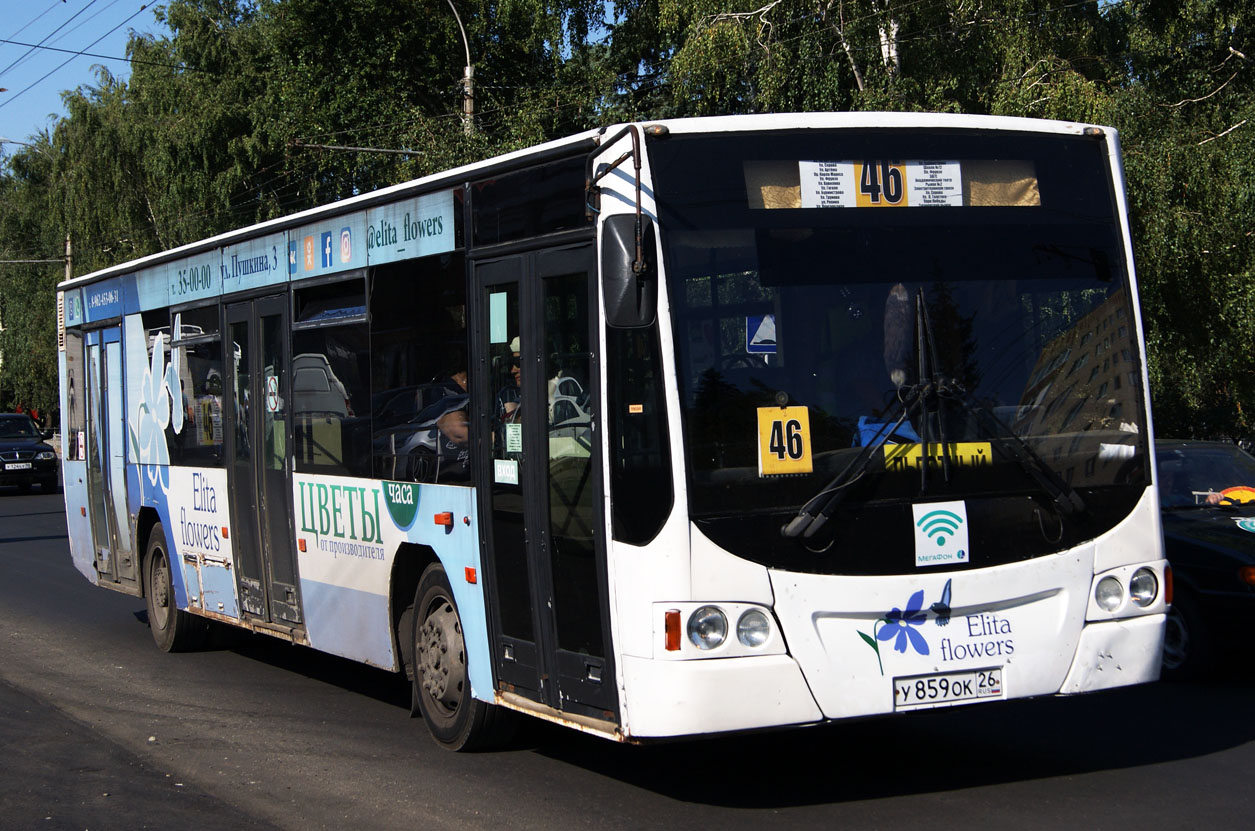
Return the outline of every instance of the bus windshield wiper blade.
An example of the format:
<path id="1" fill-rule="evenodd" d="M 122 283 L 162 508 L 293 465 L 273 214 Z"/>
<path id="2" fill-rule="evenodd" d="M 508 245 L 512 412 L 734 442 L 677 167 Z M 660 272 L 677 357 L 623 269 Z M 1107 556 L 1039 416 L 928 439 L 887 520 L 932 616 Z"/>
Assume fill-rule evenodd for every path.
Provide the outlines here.
<path id="1" fill-rule="evenodd" d="M 811 538 L 822 528 L 847 492 L 846 488 L 864 474 L 874 455 L 896 432 L 912 412 L 919 400 L 918 388 L 903 386 L 894 404 L 884 416 L 884 426 L 867 442 L 858 456 L 847 466 L 835 475 L 818 493 L 803 505 L 792 519 L 781 528 L 781 535 L 787 538 Z M 889 421 L 900 410 L 891 426 Z"/>
<path id="2" fill-rule="evenodd" d="M 985 421 L 990 441 L 1007 455 L 1012 457 L 1022 468 L 1057 504 L 1062 514 L 1069 515 L 1086 512 L 1087 508 L 1080 494 L 1069 484 L 1030 446 L 983 403 L 973 405 L 969 400 L 965 390 L 956 383 L 948 387 L 944 394 L 946 398 L 957 402 L 980 423 Z"/>

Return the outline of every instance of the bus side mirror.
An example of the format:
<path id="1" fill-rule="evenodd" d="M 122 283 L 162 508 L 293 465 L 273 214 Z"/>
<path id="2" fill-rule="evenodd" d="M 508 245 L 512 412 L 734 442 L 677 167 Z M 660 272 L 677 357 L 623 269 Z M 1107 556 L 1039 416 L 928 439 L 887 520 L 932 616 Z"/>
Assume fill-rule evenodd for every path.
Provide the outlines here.
<path id="1" fill-rule="evenodd" d="M 606 321 L 608 325 L 619 328 L 637 328 L 652 325 L 656 316 L 658 283 L 655 232 L 652 220 L 644 215 L 640 219 L 641 235 L 639 245 L 636 238 L 637 216 L 633 214 L 619 214 L 607 218 L 603 227 L 601 254 L 601 269 L 606 311 Z"/>

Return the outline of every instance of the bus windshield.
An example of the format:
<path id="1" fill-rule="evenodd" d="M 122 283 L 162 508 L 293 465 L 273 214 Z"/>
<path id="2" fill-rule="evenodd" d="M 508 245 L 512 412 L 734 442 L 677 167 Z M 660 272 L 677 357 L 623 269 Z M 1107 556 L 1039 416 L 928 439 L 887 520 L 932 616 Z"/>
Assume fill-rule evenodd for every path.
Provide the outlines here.
<path id="1" fill-rule="evenodd" d="M 1110 169 L 1101 143 L 1085 137 L 1005 133 L 844 130 L 710 136 L 678 135 L 649 141 L 663 239 L 686 445 L 691 515 L 705 534 L 734 553 L 772 566 L 836 573 L 892 573 L 909 570 L 911 539 L 882 530 L 913 503 L 965 499 L 973 533 L 1015 539 L 1016 545 L 992 545 L 969 565 L 988 565 L 1057 551 L 1098 535 L 1128 513 L 1147 484 L 1144 411 L 1139 345 Z M 798 540 L 780 532 L 793 516 L 820 506 L 833 516 L 824 533 Z M 788 408 L 789 419 L 773 421 L 772 408 Z"/>

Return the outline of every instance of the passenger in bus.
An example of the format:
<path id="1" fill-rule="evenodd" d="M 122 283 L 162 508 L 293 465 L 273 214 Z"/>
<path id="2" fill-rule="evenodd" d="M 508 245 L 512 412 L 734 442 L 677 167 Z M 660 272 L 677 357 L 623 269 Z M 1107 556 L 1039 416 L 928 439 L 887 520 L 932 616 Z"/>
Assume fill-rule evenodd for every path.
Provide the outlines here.
<path id="1" fill-rule="evenodd" d="M 509 448 L 507 439 L 508 425 L 521 422 L 521 383 L 520 338 L 516 335 L 510 342 L 509 347 L 511 354 L 509 366 L 509 378 L 496 394 L 493 422 L 493 437 L 494 457 L 500 459 L 513 458 L 517 457 L 517 451 Z"/>
<path id="2" fill-rule="evenodd" d="M 426 408 L 415 420 L 419 430 L 407 441 L 409 478 L 415 481 L 447 484 L 469 480 L 470 423 L 468 413 L 470 395 L 464 391 L 459 394 L 447 395 Z"/>
<path id="3" fill-rule="evenodd" d="M 415 481 L 442 483 L 469 480 L 469 455 L 470 433 L 468 379 L 464 353 L 453 358 L 448 370 L 439 374 L 442 379 L 424 386 L 422 394 L 427 405 L 408 423 L 415 425 L 414 431 L 398 451 L 408 455 L 408 475 Z"/>
<path id="4" fill-rule="evenodd" d="M 511 423 L 517 421 L 520 416 L 518 411 L 521 405 L 520 339 L 517 335 L 510 341 L 511 359 L 509 366 L 510 380 L 498 392 L 496 396 L 496 422 L 501 423 Z"/>

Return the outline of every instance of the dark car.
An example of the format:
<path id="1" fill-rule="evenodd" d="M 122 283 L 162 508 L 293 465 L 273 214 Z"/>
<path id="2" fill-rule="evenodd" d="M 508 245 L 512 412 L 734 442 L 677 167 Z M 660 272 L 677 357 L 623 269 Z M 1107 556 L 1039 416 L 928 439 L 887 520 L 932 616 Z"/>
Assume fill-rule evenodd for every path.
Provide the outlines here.
<path id="1" fill-rule="evenodd" d="M 1174 597 L 1166 624 L 1163 666 L 1165 676 L 1181 678 L 1196 675 L 1210 667 L 1219 656 L 1248 642 L 1255 610 L 1255 459 L 1232 443 L 1166 440 L 1156 442 L 1158 479 L 1166 557 L 1173 567 Z"/>
<path id="2" fill-rule="evenodd" d="M 56 452 L 43 440 L 51 438 L 52 431 L 42 432 L 31 418 L 24 414 L 0 414 L 0 485 L 17 485 L 23 490 L 29 490 L 33 483 L 38 482 L 44 491 L 51 492 L 57 488 L 58 481 Z"/>

